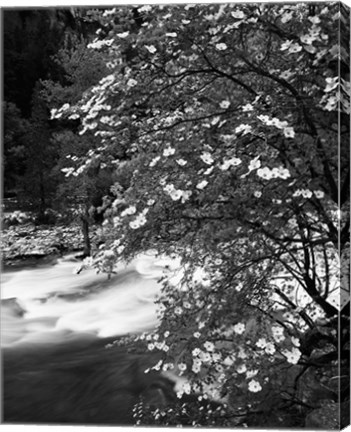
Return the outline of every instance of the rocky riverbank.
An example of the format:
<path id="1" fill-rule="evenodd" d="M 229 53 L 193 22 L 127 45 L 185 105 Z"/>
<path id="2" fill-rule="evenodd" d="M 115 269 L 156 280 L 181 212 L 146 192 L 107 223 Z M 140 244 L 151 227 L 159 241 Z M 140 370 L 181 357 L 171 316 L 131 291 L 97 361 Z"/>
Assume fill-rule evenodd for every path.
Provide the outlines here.
<path id="1" fill-rule="evenodd" d="M 3 271 L 8 268 L 29 267 L 45 264 L 51 264 L 55 263 L 58 257 L 70 252 L 80 252 L 84 249 L 83 238 L 79 224 L 63 225 L 36 225 L 32 223 L 13 225 L 3 229 L 1 237 L 1 251 Z"/>

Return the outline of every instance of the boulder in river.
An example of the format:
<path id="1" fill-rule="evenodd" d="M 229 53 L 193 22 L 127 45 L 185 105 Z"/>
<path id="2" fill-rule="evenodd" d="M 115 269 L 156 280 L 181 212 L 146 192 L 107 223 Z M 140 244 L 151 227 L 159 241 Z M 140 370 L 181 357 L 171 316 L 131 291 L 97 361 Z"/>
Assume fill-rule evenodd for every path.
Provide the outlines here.
<path id="1" fill-rule="evenodd" d="M 22 317 L 26 311 L 19 303 L 17 299 L 18 298 L 9 298 L 7 299 L 3 299 L 1 300 L 1 304 L 2 308 L 6 308 L 7 311 L 12 312 L 13 316 L 15 316 Z"/>

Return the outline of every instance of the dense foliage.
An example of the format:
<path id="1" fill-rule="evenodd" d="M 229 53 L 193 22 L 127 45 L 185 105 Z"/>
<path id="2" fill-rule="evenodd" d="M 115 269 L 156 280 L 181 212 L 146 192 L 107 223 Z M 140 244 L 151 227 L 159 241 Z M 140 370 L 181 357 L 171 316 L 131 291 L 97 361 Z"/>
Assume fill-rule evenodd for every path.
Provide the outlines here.
<path id="1" fill-rule="evenodd" d="M 91 235 L 89 227 L 100 218 L 96 208 L 102 205 L 102 197 L 107 193 L 112 182 L 110 173 L 105 172 L 100 175 L 95 168 L 75 182 L 65 182 L 65 173 L 61 171 L 65 166 L 69 152 L 83 154 L 87 145 L 86 139 L 76 134 L 77 121 L 57 122 L 50 120 L 50 105 L 77 102 L 85 90 L 98 81 L 106 74 L 106 65 L 100 53 L 92 53 L 86 46 L 90 36 L 97 28 L 86 9 L 71 9 L 9 10 L 4 11 L 4 102 L 3 106 L 4 120 L 4 211 L 3 220 L 5 228 L 12 217 L 12 210 L 30 212 L 36 223 L 52 223 L 52 209 L 64 215 L 66 224 L 80 221 L 84 243 L 85 254 L 89 256 L 91 248 Z M 18 244 L 9 256 L 27 254 L 33 247 L 21 249 Z M 94 147 L 94 142 L 90 138 L 89 145 Z"/>
<path id="2" fill-rule="evenodd" d="M 68 71 L 69 81 L 58 86 L 47 84 L 52 120 L 81 122 L 78 133 L 65 130 L 56 140 L 73 135 L 63 171 L 69 189 L 88 184 L 98 174 L 113 173 L 112 195 L 100 206 L 104 214 L 104 246 L 87 262 L 108 273 L 117 260 L 129 260 L 142 252 L 152 250 L 158 255 L 170 257 L 181 264 L 165 273 L 159 298 L 160 324 L 154 333 L 140 336 L 149 350 L 163 354 L 153 369 L 185 375 L 187 379 L 178 394 L 199 393 L 199 400 L 196 408 L 179 406 L 152 413 L 136 406 L 136 417 L 139 423 L 208 425 L 302 426 L 307 413 L 322 406 L 330 410 L 329 427 L 338 426 L 338 386 L 348 369 L 347 333 L 337 334 L 338 312 L 348 304 L 348 277 L 340 278 L 340 270 L 348 268 L 349 256 L 349 17 L 340 3 L 298 4 L 235 4 L 123 7 L 91 12 L 91 18 L 101 23 L 95 39 L 60 62 Z M 90 77 L 85 67 L 68 68 L 79 51 L 87 67 L 91 57 L 104 75 L 78 88 L 83 72 Z M 225 409 L 204 409 L 203 397 L 225 401 Z M 343 359 L 338 363 L 339 348 Z M 343 36 L 339 45 L 340 28 Z"/>

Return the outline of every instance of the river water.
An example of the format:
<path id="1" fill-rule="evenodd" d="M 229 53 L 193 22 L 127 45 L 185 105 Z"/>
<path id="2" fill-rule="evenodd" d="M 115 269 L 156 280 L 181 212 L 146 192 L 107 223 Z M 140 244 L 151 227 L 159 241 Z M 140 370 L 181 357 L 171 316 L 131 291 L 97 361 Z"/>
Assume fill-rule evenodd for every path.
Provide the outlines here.
<path id="1" fill-rule="evenodd" d="M 106 348 L 106 344 L 118 336 L 152 330 L 157 324 L 156 307 L 154 300 L 160 289 L 158 279 L 170 268 L 178 266 L 166 259 L 157 259 L 152 254 L 140 256 L 128 265 L 118 265 L 116 274 L 108 280 L 106 274 L 98 274 L 93 270 L 85 270 L 77 275 L 75 270 L 80 263 L 72 256 L 63 257 L 54 264 L 6 271 L 2 272 L 1 339 L 3 359 L 4 403 L 3 416 L 6 423 L 90 424 L 132 424 L 132 407 L 142 393 L 152 399 L 155 395 L 150 393 L 150 388 L 157 389 L 157 394 L 167 393 L 175 384 L 162 376 L 144 374 L 144 370 L 155 360 L 150 353 L 134 353 L 132 347 Z"/>
<path id="2" fill-rule="evenodd" d="M 49 265 L 4 272 L 2 276 L 2 301 L 1 328 L 2 346 L 14 346 L 31 342 L 39 343 L 56 342 L 66 339 L 69 334 L 77 333 L 94 336 L 101 338 L 139 332 L 153 328 L 157 323 L 154 300 L 161 286 L 156 282 L 162 275 L 170 261 L 155 258 L 151 255 L 143 255 L 127 266 L 120 264 L 116 270 L 116 274 L 108 281 L 106 274 L 97 274 L 93 269 L 85 270 L 78 274 L 74 271 L 80 263 L 71 256 L 60 259 L 55 265 Z M 11 299 L 16 299 L 16 304 L 24 310 L 24 314 L 15 313 Z"/>

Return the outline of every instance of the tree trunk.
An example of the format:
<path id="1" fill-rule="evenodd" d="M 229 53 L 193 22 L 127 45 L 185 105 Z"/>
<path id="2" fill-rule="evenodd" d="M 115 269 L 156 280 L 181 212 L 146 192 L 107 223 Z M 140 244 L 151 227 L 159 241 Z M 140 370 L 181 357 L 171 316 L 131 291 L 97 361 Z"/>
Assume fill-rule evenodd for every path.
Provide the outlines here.
<path id="1" fill-rule="evenodd" d="M 44 220 L 44 215 L 46 207 L 45 197 L 44 178 L 42 170 L 41 169 L 39 176 L 40 195 L 39 213 L 39 217 L 43 220 Z"/>
<path id="2" fill-rule="evenodd" d="M 321 307 L 328 317 L 332 317 L 338 314 L 338 310 L 323 298 L 321 296 L 316 288 L 314 281 L 311 278 L 308 274 L 305 274 L 304 277 L 305 284 L 306 284 L 304 288 L 305 290 L 314 301 Z"/>
<path id="3" fill-rule="evenodd" d="M 87 214 L 82 214 L 81 216 L 82 226 L 82 230 L 84 241 L 84 247 L 83 254 L 85 257 L 90 256 L 91 252 L 91 247 L 89 233 L 89 219 Z"/>

